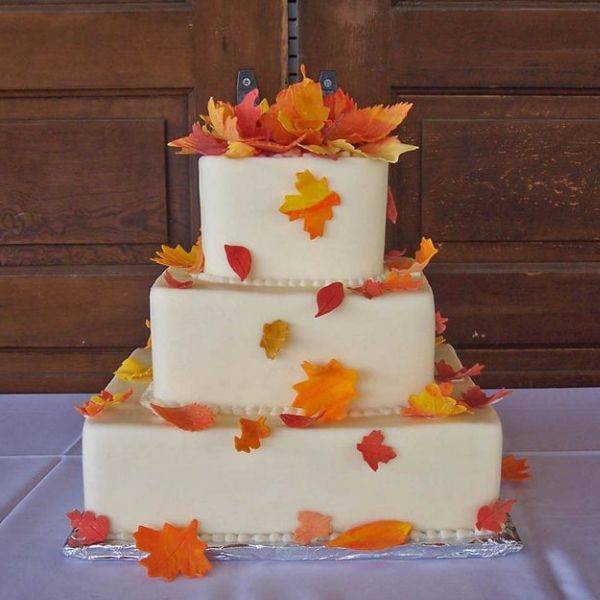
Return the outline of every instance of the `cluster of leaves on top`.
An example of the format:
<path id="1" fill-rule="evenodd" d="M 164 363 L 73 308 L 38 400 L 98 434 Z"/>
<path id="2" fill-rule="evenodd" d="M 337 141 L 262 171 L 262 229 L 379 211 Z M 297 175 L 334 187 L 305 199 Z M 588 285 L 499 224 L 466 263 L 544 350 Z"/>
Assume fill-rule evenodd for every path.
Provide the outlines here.
<path id="1" fill-rule="evenodd" d="M 303 80 L 280 91 L 272 105 L 265 99 L 257 103 L 259 90 L 251 90 L 238 105 L 210 98 L 207 109 L 208 115 L 201 115 L 201 122 L 194 124 L 190 135 L 171 141 L 170 146 L 180 148 L 180 154 L 224 155 L 234 159 L 260 155 L 289 154 L 296 155 L 307 152 L 320 156 L 334 157 L 342 153 L 393 162 L 403 153 L 417 148 L 402 142 L 392 133 L 406 117 L 413 104 L 399 103 L 390 106 L 378 105 L 359 109 L 353 98 L 341 89 L 330 95 L 324 97 L 319 83 L 307 77 L 302 66 Z"/>

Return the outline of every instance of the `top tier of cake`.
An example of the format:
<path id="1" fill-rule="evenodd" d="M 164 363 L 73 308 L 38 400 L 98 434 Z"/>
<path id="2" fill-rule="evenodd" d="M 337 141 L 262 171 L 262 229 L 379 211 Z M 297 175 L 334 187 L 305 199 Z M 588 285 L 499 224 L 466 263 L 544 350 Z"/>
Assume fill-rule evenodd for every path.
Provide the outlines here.
<path id="1" fill-rule="evenodd" d="M 359 285 L 364 279 L 379 277 L 383 270 L 388 169 L 386 162 L 362 158 L 344 157 L 335 160 L 306 155 L 298 157 L 254 157 L 237 160 L 220 156 L 203 157 L 199 159 L 199 176 L 203 251 L 205 255 L 205 268 L 201 278 L 214 280 L 239 282 L 227 260 L 224 245 L 243 246 L 252 252 L 252 269 L 246 283 L 260 283 L 284 285 L 318 285 L 333 281 Z M 303 228 L 303 219 L 292 221 L 279 210 L 286 196 L 298 194 L 296 187 L 297 174 L 307 170 L 317 179 L 326 178 L 329 189 L 339 195 L 339 204 L 332 206 L 333 218 L 325 223 L 323 235 L 312 239 Z"/>

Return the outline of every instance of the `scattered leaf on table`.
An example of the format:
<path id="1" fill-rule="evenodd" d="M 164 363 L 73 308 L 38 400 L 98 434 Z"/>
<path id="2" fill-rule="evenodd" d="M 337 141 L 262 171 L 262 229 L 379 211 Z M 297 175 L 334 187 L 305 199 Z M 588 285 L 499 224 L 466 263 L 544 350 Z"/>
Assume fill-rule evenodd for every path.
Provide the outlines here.
<path id="1" fill-rule="evenodd" d="M 166 269 L 163 273 L 163 278 L 166 284 L 170 287 L 176 289 L 187 289 L 193 287 L 194 283 L 192 279 L 188 277 L 183 280 L 177 279 L 172 273 L 170 269 Z"/>
<path id="2" fill-rule="evenodd" d="M 189 269 L 195 266 L 202 251 L 197 243 L 191 247 L 190 251 L 186 251 L 180 244 L 173 248 L 166 245 L 161 245 L 161 249 L 156 252 L 156 256 L 151 259 L 155 263 L 168 267 L 182 268 Z"/>
<path id="3" fill-rule="evenodd" d="M 82 513 L 78 510 L 73 510 L 66 515 L 70 522 L 73 532 L 69 538 L 68 545 L 72 547 L 80 547 L 103 542 L 106 540 L 109 530 L 109 519 L 105 516 L 96 516 L 94 512 L 90 511 L 86 511 Z"/>
<path id="4" fill-rule="evenodd" d="M 330 190 L 326 178 L 316 179 L 309 169 L 296 174 L 296 188 L 300 194 L 296 195 L 286 195 L 284 203 L 280 206 L 279 211 L 287 216 L 291 222 L 300 219 L 304 219 L 304 230 L 310 234 L 310 240 L 324 235 L 325 222 L 333 218 L 333 206 L 341 204 L 341 197 L 335 192 Z"/>
<path id="5" fill-rule="evenodd" d="M 114 373 L 118 378 L 125 381 L 144 380 L 152 379 L 152 366 L 146 367 L 136 359 L 132 357 L 127 357 L 122 363 L 118 369 Z"/>
<path id="6" fill-rule="evenodd" d="M 103 390 L 97 395 L 93 395 L 88 401 L 81 405 L 75 407 L 78 412 L 84 416 L 89 417 L 94 417 L 96 416 L 105 409 L 122 403 L 128 400 L 133 394 L 133 388 L 125 392 L 113 394 L 107 390 Z"/>
<path id="7" fill-rule="evenodd" d="M 468 407 L 458 402 L 450 396 L 453 388 L 452 384 L 448 383 L 443 383 L 439 384 L 433 383 L 426 386 L 424 390 L 418 395 L 410 395 L 409 400 L 409 406 L 404 408 L 402 412 L 403 416 L 431 418 L 442 418 L 455 416 L 469 412 Z"/>
<path id="8" fill-rule="evenodd" d="M 358 379 L 358 371 L 351 369 L 347 369 L 336 360 L 332 359 L 325 365 L 313 364 L 307 361 L 302 363 L 302 367 L 308 377 L 305 381 L 297 383 L 293 387 L 297 394 L 292 406 L 303 409 L 306 416 L 315 417 L 325 422 L 340 420 L 346 417 L 348 406 L 356 395 L 355 385 Z"/>
<path id="9" fill-rule="evenodd" d="M 323 514 L 318 512 L 310 511 L 299 511 L 297 516 L 299 524 L 294 533 L 294 541 L 299 544 L 306 545 L 317 539 L 330 537 L 331 529 L 331 523 L 332 517 Z"/>
<path id="10" fill-rule="evenodd" d="M 279 415 L 281 420 L 287 427 L 294 428 L 305 428 L 310 427 L 315 424 L 318 420 L 319 416 L 309 417 L 310 416 L 299 415 L 288 413 L 283 413 Z"/>
<path id="11" fill-rule="evenodd" d="M 485 530 L 497 533 L 501 532 L 507 519 L 508 514 L 512 507 L 517 501 L 513 499 L 509 499 L 504 501 L 497 500 L 487 505 L 483 506 L 478 510 L 476 528 L 479 530 Z"/>
<path id="12" fill-rule="evenodd" d="M 214 415 L 209 407 L 195 403 L 188 404 L 184 406 L 172 407 L 161 406 L 156 404 L 151 403 L 150 406 L 156 414 L 168 422 L 183 430 L 190 431 L 200 431 L 215 425 L 215 420 Z"/>
<path id="13" fill-rule="evenodd" d="M 361 442 L 356 445 L 357 448 L 361 453 L 365 461 L 373 471 L 377 471 L 380 463 L 386 463 L 396 457 L 396 453 L 392 447 L 383 444 L 384 436 L 381 430 L 374 430 L 367 435 L 363 437 Z"/>
<path id="14" fill-rule="evenodd" d="M 441 311 L 436 311 L 435 316 L 435 331 L 436 335 L 442 335 L 446 330 L 447 326 L 448 318 L 442 316 Z"/>
<path id="15" fill-rule="evenodd" d="M 264 349 L 267 358 L 274 359 L 280 351 L 289 336 L 290 329 L 290 325 L 285 321 L 279 319 L 277 320 L 263 325 L 263 334 L 260 343 L 260 347 Z"/>
<path id="16" fill-rule="evenodd" d="M 385 287 L 383 282 L 371 279 L 366 279 L 362 285 L 357 287 L 349 288 L 353 293 L 360 295 L 368 299 L 371 299 L 379 296 L 386 292 Z"/>
<path id="17" fill-rule="evenodd" d="M 237 274 L 241 281 L 245 280 L 250 272 L 252 264 L 252 257 L 250 251 L 246 248 L 242 246 L 224 245 L 225 250 L 228 262 L 234 272 Z"/>
<path id="18" fill-rule="evenodd" d="M 502 479 L 508 481 L 524 481 L 530 479 L 531 475 L 529 471 L 530 468 L 525 458 L 519 459 L 511 454 L 504 457 L 502 461 Z"/>
<path id="19" fill-rule="evenodd" d="M 474 377 L 480 375 L 485 367 L 483 364 L 477 363 L 468 368 L 462 367 L 460 369 L 456 370 L 450 365 L 443 360 L 435 362 L 435 377 L 438 382 L 446 382 L 464 379 L 467 377 Z"/>
<path id="20" fill-rule="evenodd" d="M 137 550 L 138 549 L 150 554 L 139 561 L 146 568 L 149 577 L 161 577 L 170 581 L 180 574 L 190 578 L 202 577 L 211 570 L 212 566 L 205 555 L 207 544 L 198 538 L 198 522 L 195 518 L 185 527 L 177 527 L 168 523 L 164 524 L 162 530 L 156 530 L 140 525 L 134 535 Z"/>
<path id="21" fill-rule="evenodd" d="M 261 445 L 260 440 L 269 436 L 270 434 L 270 430 L 266 423 L 266 416 L 262 416 L 255 420 L 240 418 L 241 436 L 234 438 L 235 448 L 238 452 L 244 452 L 249 453 L 253 449 L 258 449 Z"/>
<path id="22" fill-rule="evenodd" d="M 510 394 L 509 390 L 503 388 L 488 396 L 478 385 L 473 385 L 464 392 L 462 394 L 462 401 L 472 408 L 480 408 L 497 403 L 505 397 Z"/>
<path id="23" fill-rule="evenodd" d="M 349 529 L 325 544 L 326 546 L 359 550 L 382 550 L 400 545 L 405 543 L 412 529 L 411 523 L 393 520 L 382 520 L 372 522 Z"/>
<path id="24" fill-rule="evenodd" d="M 397 207 L 391 186 L 388 186 L 387 198 L 386 217 L 391 223 L 396 224 L 397 222 L 398 214 Z"/>
<path id="25" fill-rule="evenodd" d="M 316 296 L 317 306 L 318 310 L 314 317 L 320 317 L 332 311 L 339 306 L 343 302 L 345 294 L 343 284 L 340 282 L 335 282 L 319 289 Z"/>

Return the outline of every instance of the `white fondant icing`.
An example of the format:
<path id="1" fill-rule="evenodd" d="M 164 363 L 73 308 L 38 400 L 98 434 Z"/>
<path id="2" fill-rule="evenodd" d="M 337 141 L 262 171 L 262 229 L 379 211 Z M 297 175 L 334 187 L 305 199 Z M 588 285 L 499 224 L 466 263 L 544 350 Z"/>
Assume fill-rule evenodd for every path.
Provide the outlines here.
<path id="1" fill-rule="evenodd" d="M 205 274 L 227 278 L 234 275 L 227 261 L 224 245 L 242 245 L 251 251 L 253 259 L 250 278 L 262 280 L 304 280 L 311 282 L 344 280 L 360 280 L 381 273 L 383 269 L 388 163 L 368 159 L 347 157 L 331 160 L 306 155 L 301 157 L 257 157 L 234 160 L 224 157 L 202 157 L 199 161 L 199 178 L 203 251 L 205 255 Z M 278 210 L 287 194 L 297 194 L 295 186 L 296 174 L 307 169 L 317 178 L 327 177 L 330 190 L 337 192 L 341 198 L 341 204 L 333 207 L 334 218 L 326 222 L 324 236 L 311 240 L 304 230 L 302 219 L 292 222 Z"/>
<path id="2" fill-rule="evenodd" d="M 238 414 L 270 414 L 288 409 L 295 397 L 292 385 L 307 378 L 300 365 L 304 360 L 324 364 L 334 357 L 346 367 L 359 370 L 358 393 L 350 408 L 353 414 L 394 414 L 406 403 L 410 394 L 420 392 L 433 378 L 435 325 L 433 296 L 427 282 L 422 290 L 386 294 L 371 300 L 348 292 L 341 306 L 327 315 L 315 319 L 316 299 L 314 290 L 294 288 L 257 288 L 205 283 L 186 290 L 168 288 L 160 277 L 151 290 L 152 347 L 154 379 L 152 393 L 155 403 L 174 406 L 194 402 L 223 407 L 223 411 Z M 291 328 L 289 339 L 274 360 L 267 359 L 264 350 L 259 347 L 263 325 L 278 319 L 287 321 Z"/>

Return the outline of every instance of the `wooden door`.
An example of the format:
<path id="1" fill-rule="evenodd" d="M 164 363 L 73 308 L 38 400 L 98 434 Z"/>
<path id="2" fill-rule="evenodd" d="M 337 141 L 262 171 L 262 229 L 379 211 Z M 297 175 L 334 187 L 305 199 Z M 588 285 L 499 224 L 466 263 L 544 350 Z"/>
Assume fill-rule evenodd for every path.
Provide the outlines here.
<path id="1" fill-rule="evenodd" d="M 199 231 L 195 162 L 166 150 L 166 141 L 185 134 L 210 96 L 234 99 L 236 70 L 253 65 L 263 92 L 271 96 L 281 87 L 286 71 L 285 4 L 279 0 L 161 0 L 12 0 L 0 5 L 0 290 L 0 392 L 35 391 L 94 391 L 100 389 L 130 349 L 145 342 L 149 287 L 160 270 L 148 261 L 160 243 L 191 244 Z"/>
<path id="2" fill-rule="evenodd" d="M 428 271 L 440 310 L 450 317 L 448 335 L 466 362 L 483 361 L 489 366 L 481 384 L 492 386 L 567 386 L 600 384 L 600 103 L 600 3 L 534 0 L 463 1 L 449 0 L 347 0 L 336 2 L 305 0 L 299 4 L 300 58 L 312 73 L 325 68 L 337 69 L 339 82 L 362 102 L 410 100 L 415 105 L 402 131 L 405 141 L 419 145 L 420 152 L 407 154 L 391 172 L 401 215 L 397 227 L 389 229 L 388 247 L 414 247 L 421 235 L 429 235 L 442 245 L 442 252 Z"/>

